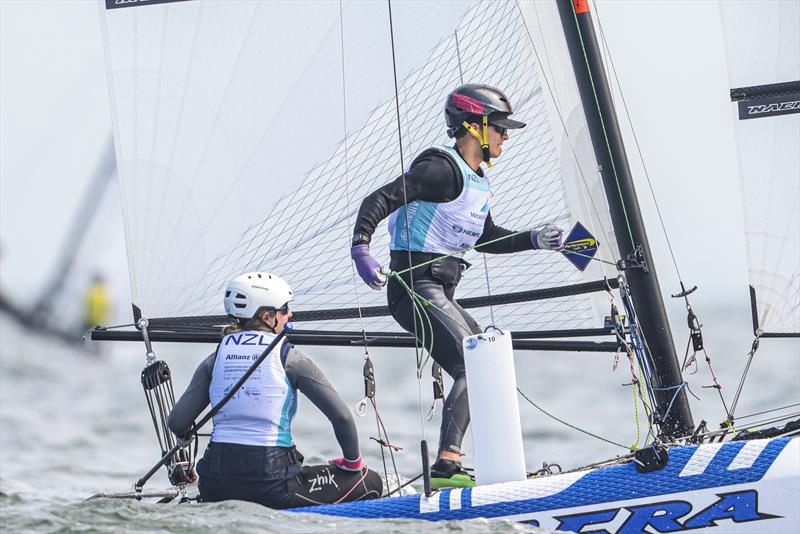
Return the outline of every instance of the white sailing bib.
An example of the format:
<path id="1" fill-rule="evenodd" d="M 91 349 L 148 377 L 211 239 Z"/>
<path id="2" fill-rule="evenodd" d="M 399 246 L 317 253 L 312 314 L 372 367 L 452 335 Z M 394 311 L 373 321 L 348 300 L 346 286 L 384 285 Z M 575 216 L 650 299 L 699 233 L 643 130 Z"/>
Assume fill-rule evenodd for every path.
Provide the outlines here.
<path id="1" fill-rule="evenodd" d="M 440 203 L 416 200 L 392 213 L 389 220 L 389 230 L 391 237 L 390 250 L 406 250 L 445 254 L 456 254 L 463 255 L 463 251 L 474 246 L 482 233 L 488 212 L 491 194 L 488 180 L 471 169 L 452 146 L 433 147 L 446 154 L 458 165 L 463 181 L 463 187 L 459 196 L 452 201 Z M 405 229 L 407 219 L 410 232 Z"/>
<path id="2" fill-rule="evenodd" d="M 289 382 L 281 360 L 279 343 L 234 396 L 213 418 L 212 441 L 247 445 L 292 447 L 291 423 L 297 408 L 297 392 Z M 274 334 L 258 331 L 244 331 L 226 335 L 222 340 L 217 352 L 209 392 L 212 407 L 218 404 L 274 339 Z"/>

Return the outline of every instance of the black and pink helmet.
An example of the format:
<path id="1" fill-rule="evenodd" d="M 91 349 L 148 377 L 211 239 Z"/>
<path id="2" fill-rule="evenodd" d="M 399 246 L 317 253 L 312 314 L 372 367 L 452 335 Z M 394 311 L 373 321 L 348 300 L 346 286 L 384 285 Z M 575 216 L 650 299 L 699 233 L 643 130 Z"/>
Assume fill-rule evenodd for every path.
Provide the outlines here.
<path id="1" fill-rule="evenodd" d="M 492 86 L 480 84 L 466 84 L 457 88 L 448 95 L 445 106 L 445 117 L 448 128 L 447 132 L 449 137 L 455 137 L 456 133 L 463 127 L 463 123 L 473 117 L 489 116 L 489 120 L 491 124 L 508 129 L 524 128 L 526 124 L 509 118 L 513 111 L 510 101 L 502 91 Z"/>

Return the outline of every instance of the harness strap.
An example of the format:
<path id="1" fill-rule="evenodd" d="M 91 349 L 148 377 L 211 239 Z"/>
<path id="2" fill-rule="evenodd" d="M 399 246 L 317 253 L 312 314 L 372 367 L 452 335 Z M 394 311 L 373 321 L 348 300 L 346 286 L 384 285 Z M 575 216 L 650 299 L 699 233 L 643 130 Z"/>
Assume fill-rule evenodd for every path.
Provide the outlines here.
<path id="1" fill-rule="evenodd" d="M 274 464 L 276 467 L 281 468 L 286 467 L 290 465 L 300 463 L 304 460 L 304 456 L 298 451 L 294 445 L 287 451 L 286 454 L 275 461 Z"/>
<path id="2" fill-rule="evenodd" d="M 391 260 L 390 267 L 392 271 L 405 275 L 413 270 L 413 274 L 415 277 L 427 275 L 431 272 L 433 262 L 437 261 L 444 264 L 457 263 L 457 268 L 462 274 L 473 265 L 457 256 L 450 256 L 437 253 L 433 253 L 413 251 L 401 250 L 390 250 L 390 256 Z"/>

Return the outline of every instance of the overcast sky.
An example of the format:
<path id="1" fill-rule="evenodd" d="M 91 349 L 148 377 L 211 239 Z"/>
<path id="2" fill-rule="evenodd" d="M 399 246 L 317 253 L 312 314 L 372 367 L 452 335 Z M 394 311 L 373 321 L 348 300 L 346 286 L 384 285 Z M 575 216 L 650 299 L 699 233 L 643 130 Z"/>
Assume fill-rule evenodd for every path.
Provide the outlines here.
<path id="1" fill-rule="evenodd" d="M 739 191 L 723 45 L 716 2 L 696 1 L 601 2 L 597 11 L 605 31 L 682 273 L 688 284 L 702 287 L 696 301 L 708 309 L 734 303 L 747 319 L 747 285 Z M 0 0 L 2 77 L 0 149 L 0 228 L 2 288 L 19 300 L 37 292 L 52 269 L 57 252 L 111 127 L 97 2 L 89 0 Z M 637 175 L 639 189 L 664 292 L 676 292 L 678 285 L 646 186 Z M 96 253 L 104 265 L 126 266 L 120 248 L 98 243 Z"/>

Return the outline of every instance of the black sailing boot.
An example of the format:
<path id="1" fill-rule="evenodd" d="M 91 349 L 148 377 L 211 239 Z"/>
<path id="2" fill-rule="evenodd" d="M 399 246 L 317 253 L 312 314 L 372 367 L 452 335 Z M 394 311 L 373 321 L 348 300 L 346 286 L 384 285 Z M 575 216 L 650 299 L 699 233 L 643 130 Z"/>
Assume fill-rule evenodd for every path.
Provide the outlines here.
<path id="1" fill-rule="evenodd" d="M 460 462 L 451 460 L 441 459 L 437 459 L 430 469 L 431 473 L 431 486 L 434 488 L 448 488 L 475 487 L 475 482 L 474 477 L 464 470 Z"/>

